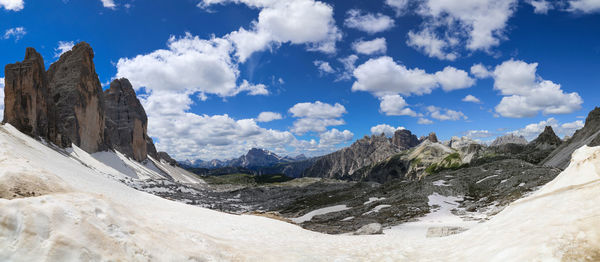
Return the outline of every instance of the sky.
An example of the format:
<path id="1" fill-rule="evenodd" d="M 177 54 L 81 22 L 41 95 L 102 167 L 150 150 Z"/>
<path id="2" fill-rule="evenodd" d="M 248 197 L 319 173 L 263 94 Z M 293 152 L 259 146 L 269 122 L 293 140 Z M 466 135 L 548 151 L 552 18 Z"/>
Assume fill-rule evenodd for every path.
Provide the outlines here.
<path id="1" fill-rule="evenodd" d="M 267 149 L 281 155 L 321 155 L 340 149 L 367 135 L 384 133 L 390 137 L 396 129 L 407 128 L 420 137 L 434 131 L 441 140 L 465 136 L 486 143 L 501 135 L 516 134 L 531 140 L 549 124 L 560 137 L 568 136 L 583 126 L 587 113 L 600 103 L 600 0 L 471 0 L 465 1 L 433 0 L 184 0 L 174 1 L 112 0 L 0 0 L 0 64 L 8 64 L 23 60 L 26 47 L 33 47 L 44 56 L 46 68 L 78 42 L 86 41 L 94 48 L 96 70 L 105 89 L 114 78 L 126 77 L 131 81 L 149 117 L 148 131 L 159 149 L 179 160 L 232 159 L 255 147 Z"/>

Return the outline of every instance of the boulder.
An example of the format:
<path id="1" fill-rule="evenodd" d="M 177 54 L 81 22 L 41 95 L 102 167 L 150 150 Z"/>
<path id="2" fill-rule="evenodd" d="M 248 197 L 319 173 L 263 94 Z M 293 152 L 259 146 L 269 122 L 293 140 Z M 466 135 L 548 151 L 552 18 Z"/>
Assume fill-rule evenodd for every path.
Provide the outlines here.
<path id="1" fill-rule="evenodd" d="M 59 60 L 51 65 L 47 73 L 49 90 L 49 107 L 48 114 L 49 124 L 48 137 L 50 141 L 61 147 L 70 147 L 73 143 L 88 153 L 92 153 L 106 149 L 104 138 L 105 121 L 104 116 L 104 104 L 101 85 L 93 63 L 94 53 L 91 47 L 86 42 L 76 44 L 73 49 L 61 55 Z"/>
<path id="2" fill-rule="evenodd" d="M 373 223 L 363 226 L 354 232 L 354 235 L 368 235 L 381 234 L 383 233 L 382 226 L 381 224 L 377 223 Z"/>
<path id="3" fill-rule="evenodd" d="M 146 159 L 148 154 L 149 141 L 151 141 L 147 134 L 147 116 L 143 107 L 138 99 L 134 90 L 130 82 L 125 78 L 116 79 L 110 84 L 110 88 L 104 91 L 105 125 L 105 130 L 104 132 L 106 145 L 138 161 L 142 161 Z M 153 142 L 150 147 L 154 147 Z"/>
<path id="4" fill-rule="evenodd" d="M 5 98 L 4 105 L 5 105 L 3 122 L 10 124 L 22 132 L 32 136 L 46 136 L 48 128 L 48 117 L 47 113 L 48 107 L 47 101 L 48 97 L 47 78 L 46 80 L 44 61 L 41 55 L 32 48 L 27 48 L 24 61 L 13 64 L 10 64 L 5 67 Z"/>

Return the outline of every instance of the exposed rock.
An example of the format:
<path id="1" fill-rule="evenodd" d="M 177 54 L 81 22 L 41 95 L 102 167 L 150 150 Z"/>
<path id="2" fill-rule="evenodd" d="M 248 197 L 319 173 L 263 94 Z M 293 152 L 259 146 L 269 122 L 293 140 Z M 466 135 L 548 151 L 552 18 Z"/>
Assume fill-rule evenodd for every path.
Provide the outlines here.
<path id="1" fill-rule="evenodd" d="M 544 150 L 550 148 L 554 149 L 558 147 L 562 142 L 562 140 L 556 135 L 551 126 L 546 126 L 544 130 L 536 139 L 532 141 L 529 145 L 536 147 L 537 149 Z"/>
<path id="2" fill-rule="evenodd" d="M 48 111 L 49 125 L 48 137 L 50 141 L 62 147 L 70 147 L 73 143 L 86 151 L 91 153 L 105 149 L 104 138 L 104 104 L 101 85 L 95 70 L 93 61 L 94 55 L 92 48 L 87 43 L 83 42 L 74 46 L 72 50 L 62 54 L 59 60 L 51 65 L 47 73 L 51 106 Z"/>
<path id="3" fill-rule="evenodd" d="M 600 145 L 600 123 L 600 108 L 597 107 L 589 113 L 584 126 L 582 129 L 576 131 L 571 138 L 556 149 L 541 163 L 546 166 L 557 167 L 563 169 L 568 166 L 573 152 L 580 147 L 584 145 L 592 146 L 596 146 Z"/>
<path id="4" fill-rule="evenodd" d="M 32 48 L 27 48 L 25 58 L 23 62 L 7 65 L 5 68 L 5 88 L 4 86 L 5 97 L 4 106 L 5 104 L 3 123 L 9 123 L 22 132 L 32 136 L 39 136 L 46 137 L 48 129 L 48 118 L 47 113 L 48 107 L 47 103 L 48 93 L 47 82 L 43 57 Z"/>
<path id="5" fill-rule="evenodd" d="M 171 157 L 168 153 L 164 152 L 159 152 L 157 153 L 158 157 L 158 161 L 163 160 L 173 166 L 178 166 L 178 162 L 172 158 Z"/>
<path id="6" fill-rule="evenodd" d="M 256 167 L 267 167 L 275 165 L 275 164 L 291 162 L 296 160 L 291 158 L 278 156 L 278 155 L 267 150 L 255 148 L 251 148 L 247 154 L 243 155 L 239 158 L 231 161 L 226 166 L 251 168 Z"/>
<path id="7" fill-rule="evenodd" d="M 420 143 L 418 138 L 408 130 L 404 129 L 400 130 L 396 130 L 392 139 L 392 144 L 396 145 L 400 150 L 404 150 L 409 149 L 416 146 Z"/>
<path id="8" fill-rule="evenodd" d="M 354 235 L 368 235 L 381 234 L 383 233 L 382 226 L 381 224 L 377 223 L 372 223 L 361 227 L 361 228 L 354 232 Z"/>
<path id="9" fill-rule="evenodd" d="M 428 136 L 427 139 L 432 142 L 435 143 L 439 142 L 438 141 L 438 139 L 435 132 L 431 132 Z"/>
<path id="10" fill-rule="evenodd" d="M 522 136 L 518 136 L 514 134 L 509 134 L 497 138 L 494 140 L 490 146 L 498 146 L 511 143 L 512 144 L 520 144 L 524 145 L 528 143 L 528 141 Z"/>
<path id="11" fill-rule="evenodd" d="M 147 136 L 147 117 L 144 109 L 137 97 L 135 92 L 130 82 L 126 78 L 114 80 L 110 85 L 110 88 L 104 91 L 105 113 L 105 140 L 107 145 L 116 150 L 138 161 L 142 161 L 146 159 L 148 154 L 148 146 L 153 145 L 147 142 L 152 140 Z"/>
<path id="12" fill-rule="evenodd" d="M 480 144 L 474 140 L 470 138 L 465 136 L 461 137 L 454 136 L 448 141 L 444 144 L 454 149 L 459 149 L 470 146 L 470 145 L 475 144 Z"/>
<path id="13" fill-rule="evenodd" d="M 393 155 L 398 153 L 401 149 L 390 141 L 385 135 L 374 135 L 370 137 L 367 136 L 355 142 L 349 147 L 343 149 L 321 157 L 309 168 L 304 172 L 303 176 L 314 177 L 343 179 L 358 180 L 366 179 L 366 177 L 362 177 L 353 176 L 354 172 L 362 168 L 379 162 Z M 411 134 L 407 137 L 411 139 L 406 140 L 406 136 L 399 135 L 394 137 L 399 144 L 406 146 L 413 145 L 416 140 L 415 136 Z M 399 130 L 395 134 L 410 134 L 410 131 Z"/>

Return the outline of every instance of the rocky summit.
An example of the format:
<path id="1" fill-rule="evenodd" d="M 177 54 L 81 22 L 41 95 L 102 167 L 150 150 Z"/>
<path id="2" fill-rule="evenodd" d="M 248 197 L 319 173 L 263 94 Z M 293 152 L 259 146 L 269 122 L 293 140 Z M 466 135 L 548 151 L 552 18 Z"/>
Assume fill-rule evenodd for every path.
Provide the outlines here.
<path id="1" fill-rule="evenodd" d="M 5 98 L 4 123 L 9 123 L 22 132 L 34 137 L 43 138 L 62 148 L 69 147 L 73 144 L 90 153 L 111 149 L 116 150 L 138 161 L 144 161 L 148 155 L 159 158 L 152 140 L 147 134 L 147 116 L 130 83 L 126 78 L 114 80 L 109 89 L 103 92 L 93 61 L 94 53 L 89 44 L 83 42 L 74 46 L 72 50 L 65 52 L 46 72 L 43 58 L 34 48 L 27 48 L 25 60 L 5 66 Z"/>
<path id="2" fill-rule="evenodd" d="M 405 150 L 416 146 L 419 144 L 419 140 L 416 135 L 412 134 L 410 130 L 405 129 L 401 129 L 403 130 L 396 130 L 392 138 L 392 144 L 396 145 L 400 150 Z"/>
<path id="3" fill-rule="evenodd" d="M 523 145 L 528 143 L 527 139 L 525 139 L 525 137 L 512 134 L 508 134 L 508 135 L 501 136 L 495 139 L 490 145 L 491 146 L 500 146 L 506 144 L 521 144 Z"/>

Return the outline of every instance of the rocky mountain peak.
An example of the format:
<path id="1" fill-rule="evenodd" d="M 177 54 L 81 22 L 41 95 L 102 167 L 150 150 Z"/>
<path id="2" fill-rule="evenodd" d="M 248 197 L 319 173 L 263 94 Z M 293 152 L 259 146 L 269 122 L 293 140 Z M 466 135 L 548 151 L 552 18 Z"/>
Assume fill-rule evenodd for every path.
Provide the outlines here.
<path id="1" fill-rule="evenodd" d="M 438 139 L 435 132 L 431 132 L 428 136 L 427 139 L 432 142 L 435 143 L 439 142 L 438 141 Z"/>
<path id="2" fill-rule="evenodd" d="M 33 48 L 27 48 L 24 61 L 5 66 L 5 99 L 4 122 L 12 125 L 22 132 L 31 136 L 44 138 L 60 147 L 66 148 L 74 144 L 89 153 L 110 149 L 115 149 L 138 161 L 146 159 L 148 155 L 159 158 L 151 138 L 147 136 L 147 116 L 128 79 L 118 79 L 112 82 L 110 88 L 104 93 L 93 63 L 94 53 L 89 43 L 81 42 L 74 46 L 72 50 L 65 52 L 46 72 L 43 57 Z"/>
<path id="3" fill-rule="evenodd" d="M 5 105 L 3 122 L 8 123 L 25 133 L 32 136 L 46 136 L 48 132 L 48 88 L 43 57 L 33 48 L 27 48 L 25 59 L 21 62 L 10 64 L 5 67 L 5 86 L 4 90 L 5 94 Z"/>
<path id="4" fill-rule="evenodd" d="M 409 149 L 418 145 L 419 144 L 419 140 L 416 135 L 412 134 L 410 130 L 405 129 L 401 129 L 403 130 L 399 130 L 395 131 L 394 135 L 392 138 L 392 144 L 396 145 L 400 150 L 404 150 Z"/>
<path id="5" fill-rule="evenodd" d="M 556 135 L 551 126 L 546 126 L 544 130 L 536 139 L 531 142 L 531 144 L 538 145 L 548 145 L 557 146 L 561 144 L 562 140 Z"/>
<path id="6" fill-rule="evenodd" d="M 116 79 L 110 84 L 110 88 L 104 91 L 105 113 L 105 138 L 106 144 L 122 153 L 139 161 L 146 160 L 148 153 L 148 148 L 147 141 L 151 140 L 147 134 L 147 116 L 143 107 L 138 99 L 130 82 L 125 78 Z"/>
<path id="7" fill-rule="evenodd" d="M 500 146 L 506 144 L 515 144 L 524 145 L 528 143 L 525 137 L 516 135 L 514 134 L 509 134 L 502 136 L 498 137 L 494 140 L 490 146 Z"/>

